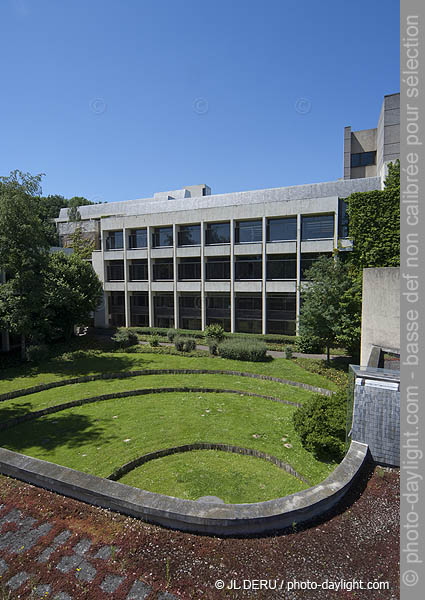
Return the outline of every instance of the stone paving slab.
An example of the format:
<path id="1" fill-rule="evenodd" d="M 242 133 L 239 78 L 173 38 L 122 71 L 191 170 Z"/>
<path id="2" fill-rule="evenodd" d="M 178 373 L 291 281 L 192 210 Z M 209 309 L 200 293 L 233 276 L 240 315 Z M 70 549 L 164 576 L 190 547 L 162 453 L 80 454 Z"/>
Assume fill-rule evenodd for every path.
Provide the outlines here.
<path id="1" fill-rule="evenodd" d="M 86 585 L 93 583 L 101 565 L 108 567 L 108 561 L 112 561 L 120 549 L 110 545 L 101 546 L 97 551 L 92 551 L 93 540 L 88 536 L 81 539 L 70 548 L 68 544 L 74 534 L 70 530 L 65 529 L 56 534 L 54 538 L 48 542 L 44 539 L 54 527 L 54 522 L 41 522 L 15 508 L 4 511 L 5 506 L 0 504 L 0 581 L 11 594 L 17 594 L 22 598 L 26 597 L 26 592 L 20 590 L 28 590 L 28 582 L 35 578 L 36 584 L 31 593 L 31 598 L 35 600 L 50 598 L 54 600 L 75 600 L 66 591 L 52 592 L 51 575 L 52 571 L 57 574 L 57 583 L 64 577 L 64 583 L 75 576 L 76 581 Z M 128 585 L 129 590 L 124 600 L 143 600 L 155 597 L 159 600 L 178 600 L 178 598 L 168 592 L 161 592 L 157 595 L 152 596 L 153 588 L 141 580 L 134 580 L 134 574 L 124 574 L 108 573 L 95 585 L 98 589 L 92 591 L 98 597 L 113 599 L 123 585 Z M 22 555 L 24 559 L 29 550 L 33 561 L 39 565 L 38 572 L 32 571 L 28 562 L 28 570 L 13 571 L 10 566 L 15 557 Z M 43 582 L 43 574 L 44 568 L 49 575 L 49 582 Z"/>

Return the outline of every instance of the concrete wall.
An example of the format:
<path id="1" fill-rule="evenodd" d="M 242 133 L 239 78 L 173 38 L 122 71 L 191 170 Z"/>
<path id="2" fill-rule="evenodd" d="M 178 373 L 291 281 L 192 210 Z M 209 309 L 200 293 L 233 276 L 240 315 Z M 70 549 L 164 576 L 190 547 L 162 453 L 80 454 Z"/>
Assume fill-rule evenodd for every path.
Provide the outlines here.
<path id="1" fill-rule="evenodd" d="M 384 349 L 399 352 L 400 346 L 400 268 L 368 268 L 363 270 L 363 296 L 361 342 L 361 366 L 367 366 L 372 346 L 378 346 Z"/>

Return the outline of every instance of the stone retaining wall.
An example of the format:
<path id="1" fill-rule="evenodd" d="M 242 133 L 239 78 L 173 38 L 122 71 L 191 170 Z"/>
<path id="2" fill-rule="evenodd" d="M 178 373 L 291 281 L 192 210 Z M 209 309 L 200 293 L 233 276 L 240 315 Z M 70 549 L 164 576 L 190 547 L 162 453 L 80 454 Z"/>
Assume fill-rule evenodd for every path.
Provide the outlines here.
<path id="1" fill-rule="evenodd" d="M 0 472 L 4 474 L 76 499 L 142 519 L 146 521 L 184 531 L 224 536 L 262 534 L 309 521 L 325 513 L 335 506 L 354 484 L 366 461 L 369 446 L 353 441 L 345 458 L 329 476 L 326 480 L 315 486 L 288 496 L 265 502 L 249 504 L 238 504 L 206 503 L 179 499 L 133 488 L 117 482 L 101 478 L 0 448 Z"/>

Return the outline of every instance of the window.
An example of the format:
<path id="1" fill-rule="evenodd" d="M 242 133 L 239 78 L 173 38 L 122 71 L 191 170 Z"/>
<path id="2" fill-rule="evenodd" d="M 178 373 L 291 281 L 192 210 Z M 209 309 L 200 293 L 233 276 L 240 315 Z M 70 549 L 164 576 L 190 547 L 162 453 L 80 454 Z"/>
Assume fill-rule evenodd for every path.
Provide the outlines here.
<path id="1" fill-rule="evenodd" d="M 166 227 L 161 227 L 155 228 L 152 238 L 152 243 L 153 247 L 168 247 L 173 245 L 173 228 L 170 226 Z"/>
<path id="2" fill-rule="evenodd" d="M 334 215 L 330 214 L 331 215 L 302 216 L 302 240 L 323 239 L 329 239 L 334 237 Z"/>
<path id="3" fill-rule="evenodd" d="M 235 278 L 240 280 L 257 279 L 257 280 L 262 278 L 262 260 L 261 256 L 239 256 L 236 258 L 235 269 Z"/>
<path id="4" fill-rule="evenodd" d="M 107 266 L 107 281 L 124 281 L 124 261 L 112 261 Z"/>
<path id="5" fill-rule="evenodd" d="M 351 155 L 351 167 L 353 168 L 358 167 L 362 167 L 370 165 L 376 165 L 376 151 L 367 152 L 357 153 Z"/>
<path id="6" fill-rule="evenodd" d="M 181 295 L 179 298 L 179 312 L 180 326 L 184 329 L 201 329 L 201 299 L 200 295 Z"/>
<path id="7" fill-rule="evenodd" d="M 201 277 L 201 267 L 200 258 L 184 258 L 179 261 L 178 270 L 179 280 L 199 280 Z"/>
<path id="8" fill-rule="evenodd" d="M 166 294 L 154 296 L 154 326 L 159 327 L 166 327 L 170 328 L 174 327 L 174 298 L 172 294 Z"/>
<path id="9" fill-rule="evenodd" d="M 269 255 L 267 258 L 267 280 L 280 279 L 296 279 L 296 255 Z"/>
<path id="10" fill-rule="evenodd" d="M 226 257 L 208 257 L 206 265 L 206 280 L 225 280 L 230 279 L 230 258 Z"/>
<path id="11" fill-rule="evenodd" d="M 222 223 L 211 223 L 207 224 L 206 235 L 206 244 L 221 244 L 230 243 L 230 222 L 224 222 Z"/>
<path id="12" fill-rule="evenodd" d="M 129 236 L 129 249 L 143 248 L 147 248 L 147 228 L 141 229 L 132 230 Z"/>
<path id="13" fill-rule="evenodd" d="M 295 335 L 296 325 L 296 293 L 284 293 L 282 294 L 277 294 L 267 295 L 267 333 L 278 333 L 290 335 Z"/>
<path id="14" fill-rule="evenodd" d="M 267 241 L 271 242 L 278 241 L 293 241 L 297 239 L 297 217 L 289 217 L 287 218 L 276 218 L 268 219 L 267 226 Z"/>
<path id="15" fill-rule="evenodd" d="M 339 198 L 339 214 L 338 233 L 339 237 L 344 238 L 348 238 L 348 232 L 349 220 L 347 210 L 347 202 L 343 199 Z"/>
<path id="16" fill-rule="evenodd" d="M 125 322 L 125 300 L 123 292 L 111 292 L 109 299 L 109 304 L 110 324 L 114 326 L 124 326 Z"/>
<path id="17" fill-rule="evenodd" d="M 235 231 L 235 242 L 238 243 L 262 242 L 262 220 L 256 220 L 254 221 L 239 221 L 236 226 Z"/>
<path id="18" fill-rule="evenodd" d="M 147 260 L 133 260 L 129 268 L 129 281 L 144 281 L 148 280 L 148 269 Z"/>
<path id="19" fill-rule="evenodd" d="M 170 259 L 157 259 L 153 266 L 153 280 L 173 280 L 174 277 L 173 272 L 173 261 Z"/>
<path id="20" fill-rule="evenodd" d="M 121 230 L 119 231 L 113 231 L 109 232 L 106 238 L 106 249 L 109 250 L 123 249 L 123 231 Z"/>
<path id="21" fill-rule="evenodd" d="M 180 226 L 180 229 L 178 233 L 178 246 L 199 246 L 201 242 L 201 236 L 200 225 L 190 225 L 186 226 Z"/>

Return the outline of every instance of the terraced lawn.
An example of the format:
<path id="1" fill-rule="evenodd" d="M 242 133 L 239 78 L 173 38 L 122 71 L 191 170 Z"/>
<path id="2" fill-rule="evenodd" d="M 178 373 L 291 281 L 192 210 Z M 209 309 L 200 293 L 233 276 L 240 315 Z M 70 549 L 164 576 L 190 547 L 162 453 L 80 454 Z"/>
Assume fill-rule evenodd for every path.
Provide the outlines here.
<path id="1" fill-rule="evenodd" d="M 318 461 L 302 447 L 291 421 L 297 403 L 303 403 L 313 392 L 282 383 L 234 375 L 180 374 L 145 375 L 72 384 L 0 402 L 0 423 L 39 410 L 102 395 L 147 390 L 145 394 L 103 400 L 62 409 L 57 412 L 15 425 L 0 432 L 1 445 L 6 448 L 106 478 L 120 466 L 149 452 L 196 442 L 219 443 L 254 449 L 273 455 L 291 466 L 313 485 L 324 479 L 336 465 Z M 151 461 L 127 474 L 121 481 L 143 489 L 191 499 L 206 495 L 216 495 L 228 502 L 255 502 L 289 494 L 309 486 L 305 483 L 263 459 L 213 451 L 192 451 Z M 0 393 L 86 374 L 94 374 L 142 369 L 222 369 L 264 374 L 332 389 L 333 384 L 324 378 L 307 372 L 290 361 L 279 358 L 267 363 L 252 363 L 205 357 L 190 357 L 154 354 L 79 353 L 75 361 L 60 360 L 52 361 L 37 369 L 26 369 L 14 379 L 2 380 Z M 154 388 L 204 388 L 221 390 L 216 392 L 178 390 L 170 392 L 148 393 Z M 252 396 L 248 394 L 271 396 L 284 402 Z"/>

